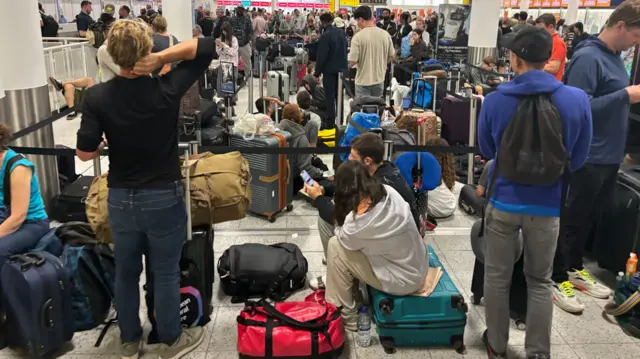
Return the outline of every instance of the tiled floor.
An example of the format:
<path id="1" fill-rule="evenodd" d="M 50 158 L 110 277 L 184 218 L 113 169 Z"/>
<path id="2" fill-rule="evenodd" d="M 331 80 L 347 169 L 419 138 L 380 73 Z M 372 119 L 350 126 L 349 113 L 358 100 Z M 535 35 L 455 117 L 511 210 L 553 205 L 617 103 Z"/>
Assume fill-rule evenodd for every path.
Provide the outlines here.
<path id="1" fill-rule="evenodd" d="M 586 305 L 586 311 L 578 317 L 555 309 L 551 336 L 553 359 L 585 358 L 590 359 L 637 358 L 640 348 L 640 341 L 625 334 L 617 327 L 605 321 L 600 314 L 606 301 L 594 300 L 582 294 L 578 294 Z M 326 270 L 322 262 L 323 255 L 316 223 L 316 210 L 309 204 L 303 201 L 295 201 L 293 212 L 282 214 L 273 225 L 262 219 L 249 216 L 245 219 L 216 226 L 214 247 L 216 259 L 232 244 L 254 242 L 267 244 L 284 241 L 297 244 L 309 261 L 309 279 L 324 274 Z M 469 230 L 474 219 L 458 211 L 451 219 L 439 221 L 439 227 L 424 240 L 436 249 L 444 266 L 468 302 L 470 302 L 470 288 L 474 259 L 469 240 Z M 241 306 L 230 302 L 219 290 L 219 279 L 216 274 L 213 319 L 206 328 L 206 340 L 195 352 L 187 357 L 192 359 L 237 358 L 236 347 L 236 318 Z M 470 305 L 465 338 L 467 352 L 464 356 L 457 354 L 450 348 L 399 349 L 394 358 L 431 358 L 435 359 L 456 358 L 486 358 L 480 337 L 485 328 L 484 307 Z M 113 327 L 101 347 L 93 348 L 100 329 L 75 334 L 72 347 L 63 357 L 71 359 L 117 358 L 118 329 Z M 388 357 L 377 342 L 366 348 L 357 347 L 350 334 L 343 358 L 363 358 L 374 359 Z M 54 125 L 57 143 L 73 147 L 79 120 L 70 121 L 60 120 Z M 524 333 L 512 326 L 510 338 L 510 358 L 524 358 Z M 309 294 L 311 290 L 305 289 L 293 295 L 289 300 L 298 300 Z M 0 354 L 0 358 L 18 357 L 16 353 L 4 349 Z M 79 163 L 79 168 L 90 174 L 92 170 L 89 164 Z M 610 276 L 596 268 L 592 268 L 595 277 Z M 240 96 L 240 104 L 247 103 L 245 90 Z M 141 307 L 141 318 L 146 321 L 146 309 Z M 145 357 L 152 357 L 153 348 L 149 348 Z M 107 159 L 102 159 L 103 169 L 107 169 Z M 245 112 L 239 107 L 239 113 Z"/>

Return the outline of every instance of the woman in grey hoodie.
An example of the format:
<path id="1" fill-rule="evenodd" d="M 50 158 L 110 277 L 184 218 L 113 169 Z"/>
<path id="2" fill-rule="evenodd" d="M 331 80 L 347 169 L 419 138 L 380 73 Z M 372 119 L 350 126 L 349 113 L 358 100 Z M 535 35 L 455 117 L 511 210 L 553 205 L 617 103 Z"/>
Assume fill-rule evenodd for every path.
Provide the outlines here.
<path id="1" fill-rule="evenodd" d="M 365 165 L 357 161 L 347 161 L 339 167 L 335 177 L 336 190 L 334 195 L 335 207 L 335 236 L 330 239 L 328 246 L 326 296 L 327 301 L 341 308 L 346 330 L 357 331 L 357 317 L 359 306 L 353 295 L 354 280 L 393 295 L 406 295 L 416 292 L 421 288 L 428 270 L 428 259 L 425 244 L 418 231 L 408 204 L 395 189 L 379 182 L 371 175 Z"/>

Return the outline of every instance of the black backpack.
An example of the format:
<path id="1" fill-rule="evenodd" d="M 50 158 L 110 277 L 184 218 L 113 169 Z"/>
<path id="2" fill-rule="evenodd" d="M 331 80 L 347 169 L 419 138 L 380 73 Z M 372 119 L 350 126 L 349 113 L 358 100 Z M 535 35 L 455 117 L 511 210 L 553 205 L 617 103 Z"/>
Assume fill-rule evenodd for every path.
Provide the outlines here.
<path id="1" fill-rule="evenodd" d="M 306 259 L 298 247 L 291 243 L 282 243 L 271 245 L 250 243 L 239 245 L 234 245 L 225 251 L 218 262 L 217 269 L 224 293 L 233 297 L 231 301 L 235 303 L 243 302 L 252 297 L 269 298 L 276 300 L 284 300 L 288 294 L 305 286 L 308 265 Z"/>
<path id="2" fill-rule="evenodd" d="M 100 20 L 90 24 L 87 33 L 86 37 L 91 44 L 92 44 L 94 48 L 99 48 L 106 41 L 106 37 L 109 29 L 110 24 Z"/>
<path id="3" fill-rule="evenodd" d="M 41 19 L 43 22 L 43 27 L 41 27 L 41 31 L 42 37 L 58 37 L 59 25 L 58 23 L 52 16 L 44 14 L 41 14 Z"/>
<path id="4" fill-rule="evenodd" d="M 540 95 L 526 96 L 522 98 L 514 116 L 506 127 L 501 139 L 500 145 L 496 160 L 496 167 L 499 163 L 500 174 L 503 178 L 519 184 L 545 186 L 553 185 L 561 178 L 567 168 L 568 155 L 563 142 L 563 127 L 559 112 L 548 94 Z"/>

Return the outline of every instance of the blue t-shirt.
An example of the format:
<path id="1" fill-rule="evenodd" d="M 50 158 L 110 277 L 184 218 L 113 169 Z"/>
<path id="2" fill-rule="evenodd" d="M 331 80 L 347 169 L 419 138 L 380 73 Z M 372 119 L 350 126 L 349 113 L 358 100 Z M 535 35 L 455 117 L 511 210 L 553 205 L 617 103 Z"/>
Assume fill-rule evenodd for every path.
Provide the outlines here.
<path id="1" fill-rule="evenodd" d="M 20 165 L 25 166 L 31 169 L 33 173 L 30 186 L 30 200 L 26 220 L 47 220 L 47 216 L 43 200 L 41 194 L 37 177 L 35 173 L 35 165 L 26 159 L 20 159 L 13 164 L 10 170 L 10 172 L 18 166 Z M 0 208 L 4 208 L 4 176 L 6 172 L 6 163 L 13 157 L 14 157 L 18 154 L 14 151 L 8 148 L 1 167 L 0 168 Z M 10 211 L 10 208 L 5 209 Z"/>

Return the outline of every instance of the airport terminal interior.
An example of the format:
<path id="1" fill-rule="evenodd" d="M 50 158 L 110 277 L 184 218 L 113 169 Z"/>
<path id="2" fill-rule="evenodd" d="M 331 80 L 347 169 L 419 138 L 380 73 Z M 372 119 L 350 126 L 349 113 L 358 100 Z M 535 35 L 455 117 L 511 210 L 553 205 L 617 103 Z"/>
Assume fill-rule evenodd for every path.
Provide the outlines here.
<path id="1" fill-rule="evenodd" d="M 354 333 L 347 331 L 344 351 L 340 359 L 376 359 L 385 358 L 408 359 L 476 359 L 487 358 L 487 352 L 481 336 L 486 329 L 484 300 L 475 305 L 471 288 L 475 259 L 470 240 L 471 226 L 479 219 L 457 208 L 452 216 L 438 220 L 438 227 L 425 235 L 424 242 L 434 248 L 446 270 L 468 305 L 467 322 L 464 334 L 465 353 L 461 354 L 449 347 L 409 348 L 398 348 L 395 354 L 386 354 L 376 334 L 375 323 L 372 324 L 372 344 L 366 348 L 357 345 Z M 624 332 L 618 325 L 603 314 L 603 309 L 610 300 L 596 299 L 576 290 L 576 294 L 586 307 L 580 315 L 567 313 L 554 305 L 551 335 L 551 358 L 558 359 L 637 359 L 640 352 L 640 340 Z M 278 214 L 274 223 L 248 213 L 244 219 L 214 225 L 215 264 L 225 250 L 235 244 L 251 243 L 272 244 L 284 242 L 297 244 L 308 261 L 308 280 L 326 275 L 323 249 L 317 224 L 318 212 L 307 199 L 296 196 L 292 211 Z M 205 339 L 199 347 L 184 357 L 190 359 L 227 359 L 238 358 L 237 345 L 237 317 L 244 304 L 233 303 L 220 289 L 220 277 L 215 272 L 212 320 L 205 326 Z M 97 69 L 92 57 L 92 48 L 81 49 L 82 45 L 73 45 L 78 41 L 66 37 L 59 43 L 44 43 L 46 76 L 54 76 L 62 80 L 93 76 Z M 62 359 L 120 359 L 118 325 L 112 325 L 99 347 L 94 347 L 103 327 L 75 333 L 71 343 L 62 349 Z M 82 115 L 75 118 L 56 121 L 52 124 L 55 144 L 75 148 Z M 249 96 L 250 87 L 246 85 L 239 91 L 234 109 L 237 117 L 257 111 L 249 101 L 260 98 L 259 87 L 262 81 L 253 78 L 253 95 Z M 508 358 L 525 358 L 525 333 L 512 319 L 508 351 Z M 615 274 L 599 268 L 595 262 L 585 259 L 585 266 L 595 280 L 614 289 L 616 281 Z M 582 9 L 580 14 L 594 30 L 602 26 L 611 11 L 595 9 L 589 14 Z M 140 315 L 146 334 L 152 329 L 147 317 L 143 286 L 145 276 L 143 272 L 140 283 L 141 302 Z M 76 172 L 82 175 L 97 175 L 92 161 L 84 162 L 75 158 Z M 64 98 L 50 86 L 51 108 L 60 108 L 64 103 Z M 308 286 L 290 296 L 287 301 L 302 300 L 313 292 Z M 7 348 L 0 351 L 0 359 L 22 357 L 20 352 Z M 153 345 L 144 347 L 145 354 L 142 358 L 155 357 Z M 102 172 L 109 170 L 109 160 L 104 156 L 100 161 L 100 168 Z M 47 51 L 48 46 L 70 46 L 63 51 Z M 457 196 L 464 183 L 457 182 L 454 192 Z M 332 159 L 331 155 L 319 155 L 329 165 Z M 344 97 L 344 107 L 347 112 L 351 103 Z M 291 95 L 288 102 L 296 103 L 296 95 Z M 535 16 L 545 11 L 538 9 L 531 13 Z M 504 11 L 509 14 L 517 12 L 515 8 Z M 47 8 L 53 9 L 52 4 L 46 4 Z"/>
<path id="2" fill-rule="evenodd" d="M 438 221 L 438 228 L 425 236 L 425 242 L 436 250 L 445 268 L 469 305 L 464 341 L 467 350 L 464 355 L 457 354 L 452 348 L 399 348 L 396 354 L 387 355 L 374 336 L 372 346 L 359 348 L 353 337 L 354 333 L 347 333 L 348 343 L 341 358 L 455 359 L 460 358 L 486 359 L 487 354 L 482 342 L 482 333 L 486 329 L 483 305 L 471 305 L 471 283 L 475 257 L 472 251 L 469 236 L 471 226 L 476 219 L 458 209 L 453 216 Z M 554 307 L 553 327 L 551 337 L 553 359 L 617 359 L 636 358 L 640 349 L 640 340 L 626 334 L 616 325 L 608 322 L 602 316 L 602 310 L 607 301 L 595 299 L 578 291 L 578 295 L 585 305 L 585 311 L 580 315 L 573 315 Z M 308 279 L 326 274 L 326 267 L 323 263 L 323 253 L 317 226 L 317 210 L 306 201 L 298 198 L 294 203 L 294 209 L 277 217 L 275 223 L 270 223 L 263 218 L 248 215 L 244 219 L 215 226 L 215 241 L 214 247 L 216 262 L 225 249 L 234 244 L 291 242 L 299 246 L 309 263 Z M 236 350 L 236 318 L 243 304 L 233 304 L 219 289 L 220 280 L 216 272 L 213 303 L 215 307 L 211 322 L 206 326 L 206 339 L 197 350 L 185 357 L 191 359 L 230 359 L 239 357 Z M 118 326 L 113 326 L 99 349 L 93 346 L 101 331 L 100 328 L 85 332 L 76 333 L 73 339 L 73 349 L 62 357 L 70 359 L 118 358 Z M 71 121 L 61 120 L 53 124 L 56 144 L 74 147 L 80 122 L 80 118 Z M 524 358 L 524 331 L 518 330 L 512 320 L 509 345 L 511 358 Z M 596 264 L 587 265 L 595 279 L 613 286 L 614 278 L 609 272 L 598 269 Z M 248 112 L 248 90 L 245 86 L 239 93 L 236 110 L 240 115 Z M 75 161 L 79 174 L 92 175 L 94 170 L 91 162 Z M 288 301 L 302 300 L 311 293 L 312 289 L 303 289 L 291 296 Z M 146 308 L 141 307 L 140 316 L 143 322 L 147 321 Z M 0 351 L 0 358 L 11 357 L 11 350 Z M 102 170 L 108 169 L 108 158 L 102 158 Z M 254 99 L 258 99 L 259 93 L 255 79 Z M 459 183 L 455 186 L 458 190 L 463 185 Z M 295 103 L 295 94 L 289 100 Z M 151 327 L 148 323 L 145 327 L 148 331 Z M 325 162 L 330 163 L 330 158 L 325 158 Z"/>

